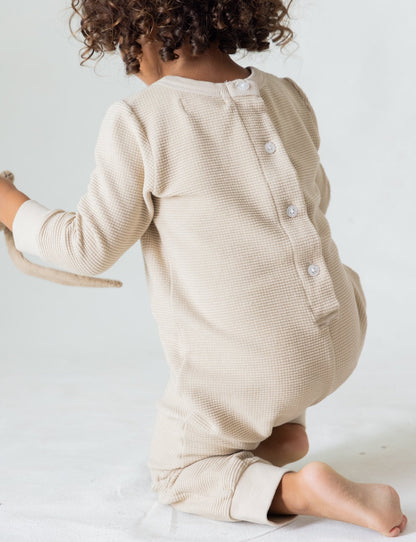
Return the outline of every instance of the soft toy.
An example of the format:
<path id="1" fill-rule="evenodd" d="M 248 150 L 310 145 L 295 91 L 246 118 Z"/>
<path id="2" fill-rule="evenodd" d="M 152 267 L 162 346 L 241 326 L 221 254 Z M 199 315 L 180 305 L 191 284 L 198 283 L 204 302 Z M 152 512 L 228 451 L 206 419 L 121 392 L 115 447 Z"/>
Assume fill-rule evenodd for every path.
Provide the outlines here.
<path id="1" fill-rule="evenodd" d="M 17 250 L 14 241 L 13 234 L 4 224 L 0 222 L 0 232 L 4 231 L 8 252 L 15 266 L 24 273 L 36 277 L 60 284 L 72 286 L 93 287 L 122 287 L 122 282 L 115 280 L 94 277 L 75 274 L 65 271 L 51 268 L 36 264 L 26 259 L 21 252 Z M 14 174 L 6 170 L 0 172 L 0 176 L 14 183 Z"/>

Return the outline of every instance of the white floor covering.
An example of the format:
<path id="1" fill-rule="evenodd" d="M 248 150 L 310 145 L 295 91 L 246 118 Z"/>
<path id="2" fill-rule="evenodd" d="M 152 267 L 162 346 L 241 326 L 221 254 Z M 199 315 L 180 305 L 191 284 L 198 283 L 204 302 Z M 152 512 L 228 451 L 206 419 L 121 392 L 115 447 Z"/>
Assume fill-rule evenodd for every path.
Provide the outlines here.
<path id="1" fill-rule="evenodd" d="M 0 383 L 1 430 L 0 453 L 0 542 L 72 542 L 189 541 L 236 542 L 257 541 L 312 542 L 337 541 L 360 542 L 382 540 L 383 536 L 369 529 L 337 521 L 301 516 L 287 526 L 279 528 L 245 522 L 220 522 L 173 510 L 172 506 L 159 504 L 151 489 L 146 460 L 158 397 L 162 393 L 167 374 L 162 362 L 154 365 L 154 370 L 139 361 L 119 361 L 111 359 L 66 359 L 62 356 L 35 360 L 25 359 L 2 360 L 2 377 Z M 307 428 L 310 444 L 308 456 L 291 465 L 296 470 L 312 460 L 324 461 L 348 478 L 361 482 L 380 482 L 390 484 L 399 492 L 403 510 L 410 522 L 400 538 L 416 541 L 416 503 L 415 480 L 416 419 L 415 368 L 408 364 L 409 372 L 394 373 L 394 368 L 377 370 L 377 363 L 360 363 L 350 379 L 331 396 L 307 411 Z"/>

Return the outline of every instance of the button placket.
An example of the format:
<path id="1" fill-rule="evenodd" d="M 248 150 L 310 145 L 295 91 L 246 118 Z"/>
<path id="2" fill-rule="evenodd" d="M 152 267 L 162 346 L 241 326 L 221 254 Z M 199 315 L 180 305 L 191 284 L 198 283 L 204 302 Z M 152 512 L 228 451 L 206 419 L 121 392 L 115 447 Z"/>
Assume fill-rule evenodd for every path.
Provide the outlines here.
<path id="1" fill-rule="evenodd" d="M 295 167 L 290 159 L 280 138 L 265 112 L 263 126 L 270 127 L 270 132 L 273 136 L 273 141 L 269 140 L 264 143 L 264 150 L 271 155 L 277 155 L 264 160 L 264 167 L 277 212 L 284 209 L 289 218 L 296 218 L 296 220 L 280 220 L 281 225 L 290 239 L 292 247 L 296 269 L 301 280 L 316 322 L 320 324 L 328 324 L 339 312 L 339 302 L 336 296 L 332 279 L 322 254 L 322 245 L 320 237 L 306 210 L 306 204 Z M 303 203 L 299 207 L 292 204 L 288 206 L 286 202 L 291 200 Z M 303 212 L 298 215 L 300 208 Z"/>

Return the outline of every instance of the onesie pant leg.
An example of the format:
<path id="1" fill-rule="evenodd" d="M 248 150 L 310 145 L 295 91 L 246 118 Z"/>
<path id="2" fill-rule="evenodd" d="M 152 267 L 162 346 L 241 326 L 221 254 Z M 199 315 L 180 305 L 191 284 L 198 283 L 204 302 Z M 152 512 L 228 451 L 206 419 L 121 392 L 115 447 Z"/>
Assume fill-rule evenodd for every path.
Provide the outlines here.
<path id="1" fill-rule="evenodd" d="M 182 468 L 163 470 L 150 468 L 153 490 L 158 492 L 158 499 L 160 503 L 172 505 L 176 509 L 212 519 L 226 521 L 247 521 L 262 524 L 282 526 L 294 520 L 298 515 L 273 515 L 267 513 L 282 477 L 285 473 L 294 471 L 284 467 L 278 467 L 246 450 L 240 450 L 227 455 L 217 455 L 200 459 Z"/>

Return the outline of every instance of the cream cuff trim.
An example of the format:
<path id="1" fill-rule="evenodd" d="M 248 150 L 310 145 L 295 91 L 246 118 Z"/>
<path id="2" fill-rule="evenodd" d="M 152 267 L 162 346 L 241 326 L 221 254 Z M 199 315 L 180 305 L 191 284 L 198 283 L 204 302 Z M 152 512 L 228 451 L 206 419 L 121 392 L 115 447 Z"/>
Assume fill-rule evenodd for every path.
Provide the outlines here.
<path id="1" fill-rule="evenodd" d="M 45 220 L 47 215 L 52 210 L 32 199 L 28 199 L 19 207 L 12 224 L 12 230 L 15 246 L 21 252 L 26 252 L 37 257 L 41 257 L 39 252 L 38 237 L 39 232 L 42 225 Z"/>
<path id="2" fill-rule="evenodd" d="M 294 471 L 284 467 L 279 467 L 260 458 L 260 460 L 249 465 L 243 473 L 239 480 L 234 493 L 230 509 L 230 513 L 231 519 L 240 520 L 269 525 L 277 526 L 282 526 L 287 524 L 297 518 L 297 515 L 268 515 L 268 511 L 283 474 Z"/>

